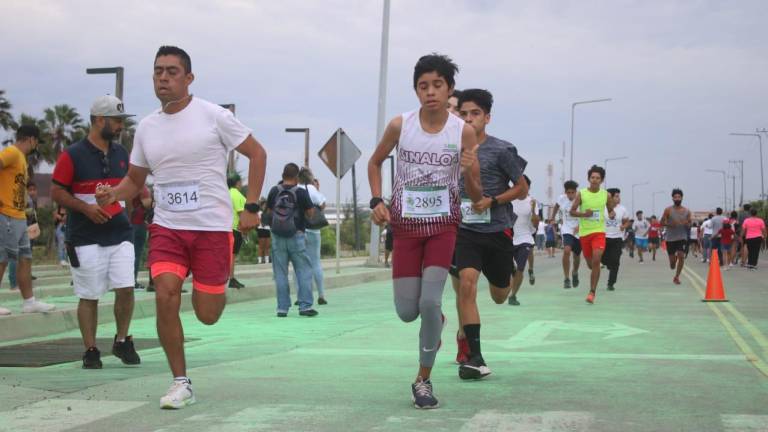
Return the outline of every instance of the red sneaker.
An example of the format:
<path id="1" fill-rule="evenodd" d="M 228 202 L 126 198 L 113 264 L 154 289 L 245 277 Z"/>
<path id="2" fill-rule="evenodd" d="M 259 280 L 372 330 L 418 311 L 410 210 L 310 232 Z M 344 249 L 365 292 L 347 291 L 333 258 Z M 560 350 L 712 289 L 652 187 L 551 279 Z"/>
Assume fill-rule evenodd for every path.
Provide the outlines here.
<path id="1" fill-rule="evenodd" d="M 681 283 L 678 277 L 674 277 L 673 279 L 673 283 L 677 285 L 680 285 Z"/>
<path id="2" fill-rule="evenodd" d="M 458 352 L 456 358 L 456 363 L 461 365 L 468 362 L 470 358 L 470 351 L 469 347 L 468 342 L 465 338 L 459 338 L 458 331 L 456 340 L 458 348 Z"/>
<path id="3" fill-rule="evenodd" d="M 595 293 L 590 291 L 587 297 L 586 298 L 586 302 L 590 304 L 594 304 L 595 294 Z"/>

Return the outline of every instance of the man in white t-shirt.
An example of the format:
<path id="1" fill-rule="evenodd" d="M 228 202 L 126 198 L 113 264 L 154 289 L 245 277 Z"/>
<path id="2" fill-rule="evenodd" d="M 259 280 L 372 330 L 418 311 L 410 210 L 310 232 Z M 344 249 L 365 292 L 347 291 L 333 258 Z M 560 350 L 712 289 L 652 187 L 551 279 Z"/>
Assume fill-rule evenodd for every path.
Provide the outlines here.
<path id="1" fill-rule="evenodd" d="M 612 292 L 615 289 L 623 246 L 623 232 L 629 224 L 628 212 L 625 207 L 621 205 L 620 190 L 617 188 L 609 188 L 607 191 L 609 195 L 609 199 L 613 199 L 615 207 L 612 212 L 605 211 L 606 235 L 606 248 L 602 258 L 602 263 L 609 269 L 609 275 L 607 289 Z"/>
<path id="2" fill-rule="evenodd" d="M 636 219 L 632 226 L 635 233 L 635 246 L 636 246 L 640 263 L 644 263 L 643 252 L 648 249 L 648 235 L 650 228 L 650 224 L 643 216 L 643 211 L 636 211 Z"/>
<path id="3" fill-rule="evenodd" d="M 713 233 L 713 224 L 712 219 L 714 216 L 711 212 L 701 226 L 702 240 L 702 262 L 705 263 L 709 261 L 712 247 L 711 240 Z"/>
<path id="4" fill-rule="evenodd" d="M 321 260 L 321 227 L 316 227 L 310 228 L 308 225 L 305 230 L 306 249 L 310 260 L 312 271 L 312 278 L 318 293 L 318 305 L 324 305 L 328 304 L 325 298 L 323 279 L 324 277 Z M 326 197 L 319 190 L 319 183 L 309 168 L 304 167 L 299 170 L 299 187 L 306 189 L 312 202 L 315 207 L 315 212 L 321 212 L 325 209 L 326 203 Z"/>
<path id="5" fill-rule="evenodd" d="M 536 201 L 529 195 L 522 199 L 512 201 L 513 211 L 517 217 L 513 226 L 513 250 L 515 265 L 515 271 L 512 278 L 512 288 L 508 301 L 508 305 L 519 306 L 520 304 L 516 297 L 522 283 L 524 272 L 529 256 L 533 253 L 534 237 L 539 220 L 538 215 L 535 210 L 536 206 Z M 524 178 L 529 188 L 531 183 L 527 175 L 523 175 Z"/>
<path id="6" fill-rule="evenodd" d="M 259 225 L 258 202 L 263 184 L 266 164 L 266 151 L 253 137 L 250 130 L 238 121 L 229 110 L 191 95 L 188 87 L 194 81 L 189 54 L 177 47 L 161 46 L 155 57 L 153 79 L 155 93 L 163 106 L 140 121 L 137 129 L 127 175 L 116 188 L 102 187 L 95 193 L 100 206 L 131 199 L 141 190 L 149 173 L 153 174 L 156 206 L 150 232 L 148 264 L 156 287 L 157 319 L 158 335 L 167 357 L 174 379 L 172 386 L 160 400 L 161 409 L 178 409 L 195 402 L 190 380 L 186 375 L 183 331 L 179 315 L 182 283 L 191 271 L 193 278 L 192 302 L 197 318 L 205 324 L 211 325 L 218 321 L 226 303 L 225 294 L 232 254 L 232 206 L 226 183 L 226 168 L 229 151 L 236 150 L 249 159 L 247 203 L 240 217 L 239 231 L 245 233 Z"/>
<path id="7" fill-rule="evenodd" d="M 577 193 L 578 183 L 572 180 L 569 180 L 564 183 L 565 194 L 559 196 L 551 211 L 550 218 L 554 220 L 559 210 L 562 222 L 561 232 L 564 252 L 563 253 L 562 264 L 564 275 L 564 288 L 578 287 L 579 284 L 578 271 L 580 263 L 581 245 L 579 238 L 578 231 L 579 223 L 578 218 L 572 217 L 569 213 Z M 573 267 L 571 273 L 571 255 L 573 255 Z"/>

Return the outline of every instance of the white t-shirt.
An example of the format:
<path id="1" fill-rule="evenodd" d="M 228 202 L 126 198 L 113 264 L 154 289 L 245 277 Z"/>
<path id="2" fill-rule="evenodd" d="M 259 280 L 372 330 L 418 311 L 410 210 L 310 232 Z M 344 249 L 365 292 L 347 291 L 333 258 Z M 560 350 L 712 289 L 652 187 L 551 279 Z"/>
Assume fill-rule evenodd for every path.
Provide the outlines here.
<path id="1" fill-rule="evenodd" d="M 305 185 L 303 184 L 299 184 L 299 187 L 307 190 L 311 200 L 313 204 L 317 206 L 321 206 L 326 203 L 326 198 L 314 185 L 310 184 Z M 319 232 L 320 230 L 306 228 L 306 231 Z"/>
<path id="2" fill-rule="evenodd" d="M 693 240 L 697 240 L 698 238 L 698 227 L 694 227 L 696 226 L 690 228 L 690 239 Z"/>
<path id="3" fill-rule="evenodd" d="M 528 244 L 534 244 L 534 239 L 533 235 L 536 230 L 531 222 L 532 213 L 531 212 L 531 206 L 532 198 L 529 196 L 521 200 L 515 200 L 512 202 L 513 210 L 517 217 L 513 227 L 513 245 Z"/>
<path id="4" fill-rule="evenodd" d="M 561 235 L 569 234 L 574 236 L 577 238 L 579 237 L 577 232 L 575 232 L 579 225 L 579 219 L 571 216 L 570 212 L 573 202 L 572 200 L 568 199 L 567 195 L 563 194 L 558 197 L 557 202 L 563 223 L 562 224 L 562 228 Z"/>
<path id="5" fill-rule="evenodd" d="M 712 219 L 708 219 L 703 222 L 701 226 L 703 235 L 709 235 L 711 236 L 713 234 Z"/>
<path id="6" fill-rule="evenodd" d="M 546 230 L 545 232 L 546 224 L 542 221 L 539 222 L 537 230 L 537 235 L 542 235 L 542 236 L 546 235 Z"/>
<path id="7" fill-rule="evenodd" d="M 623 235 L 621 227 L 623 223 L 623 220 L 627 219 L 627 211 L 625 207 L 619 204 L 614 209 L 615 216 L 612 220 L 609 216 L 609 213 L 606 207 L 605 212 L 605 223 L 606 227 L 605 232 L 606 238 L 613 238 L 622 239 Z"/>
<path id="8" fill-rule="evenodd" d="M 155 180 L 154 192 L 156 204 L 154 215 L 154 223 L 167 228 L 181 230 L 218 231 L 231 232 L 232 206 L 226 182 L 227 159 L 229 152 L 239 146 L 251 134 L 251 130 L 238 121 L 229 110 L 194 96 L 188 106 L 178 113 L 167 114 L 158 109 L 141 120 L 137 128 L 130 160 L 130 164 L 149 169 Z"/>
<path id="9" fill-rule="evenodd" d="M 635 232 L 635 238 L 640 239 L 648 239 L 648 232 L 650 228 L 650 223 L 644 219 L 641 221 L 636 220 L 633 225 L 633 228 Z"/>

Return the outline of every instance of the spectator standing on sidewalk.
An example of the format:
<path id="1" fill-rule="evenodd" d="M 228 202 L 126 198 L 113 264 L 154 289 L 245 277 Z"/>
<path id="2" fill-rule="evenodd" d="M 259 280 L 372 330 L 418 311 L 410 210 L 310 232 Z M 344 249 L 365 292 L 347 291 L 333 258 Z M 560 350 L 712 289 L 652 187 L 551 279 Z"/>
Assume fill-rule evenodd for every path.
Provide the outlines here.
<path id="1" fill-rule="evenodd" d="M 230 265 L 230 275 L 228 287 L 238 289 L 246 287 L 242 283 L 235 278 L 234 274 L 236 258 L 243 244 L 244 240 L 243 234 L 239 230 L 240 215 L 245 210 L 246 198 L 241 192 L 242 184 L 240 176 L 236 173 L 234 173 L 228 177 L 227 181 L 233 212 L 233 223 L 232 227 L 234 242 L 233 241 L 232 257 Z"/>
<path id="2" fill-rule="evenodd" d="M 321 258 L 321 228 L 311 228 L 307 225 L 306 232 L 306 245 L 312 268 L 312 278 L 318 294 L 318 304 L 323 305 L 327 304 L 324 294 L 323 273 Z M 315 214 L 322 213 L 326 205 L 326 197 L 319 190 L 319 183 L 309 168 L 302 168 L 299 172 L 299 187 L 304 189 L 308 192 L 313 205 Z"/>
<path id="3" fill-rule="evenodd" d="M 64 207 L 57 205 L 54 214 L 54 223 L 57 252 L 57 256 L 59 263 L 62 267 L 66 267 L 69 265 L 67 260 L 65 242 L 65 236 L 67 213 Z"/>

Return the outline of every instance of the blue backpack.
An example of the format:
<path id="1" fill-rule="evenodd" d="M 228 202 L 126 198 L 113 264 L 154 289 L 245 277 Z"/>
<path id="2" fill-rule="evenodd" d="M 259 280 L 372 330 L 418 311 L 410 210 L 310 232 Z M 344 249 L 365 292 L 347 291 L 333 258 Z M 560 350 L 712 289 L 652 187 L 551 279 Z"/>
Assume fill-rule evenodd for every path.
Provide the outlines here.
<path id="1" fill-rule="evenodd" d="M 278 185 L 275 200 L 272 211 L 271 229 L 274 234 L 283 237 L 293 237 L 297 232 L 296 222 L 295 221 L 298 204 L 296 191 L 298 186 L 293 186 L 289 188 Z"/>

